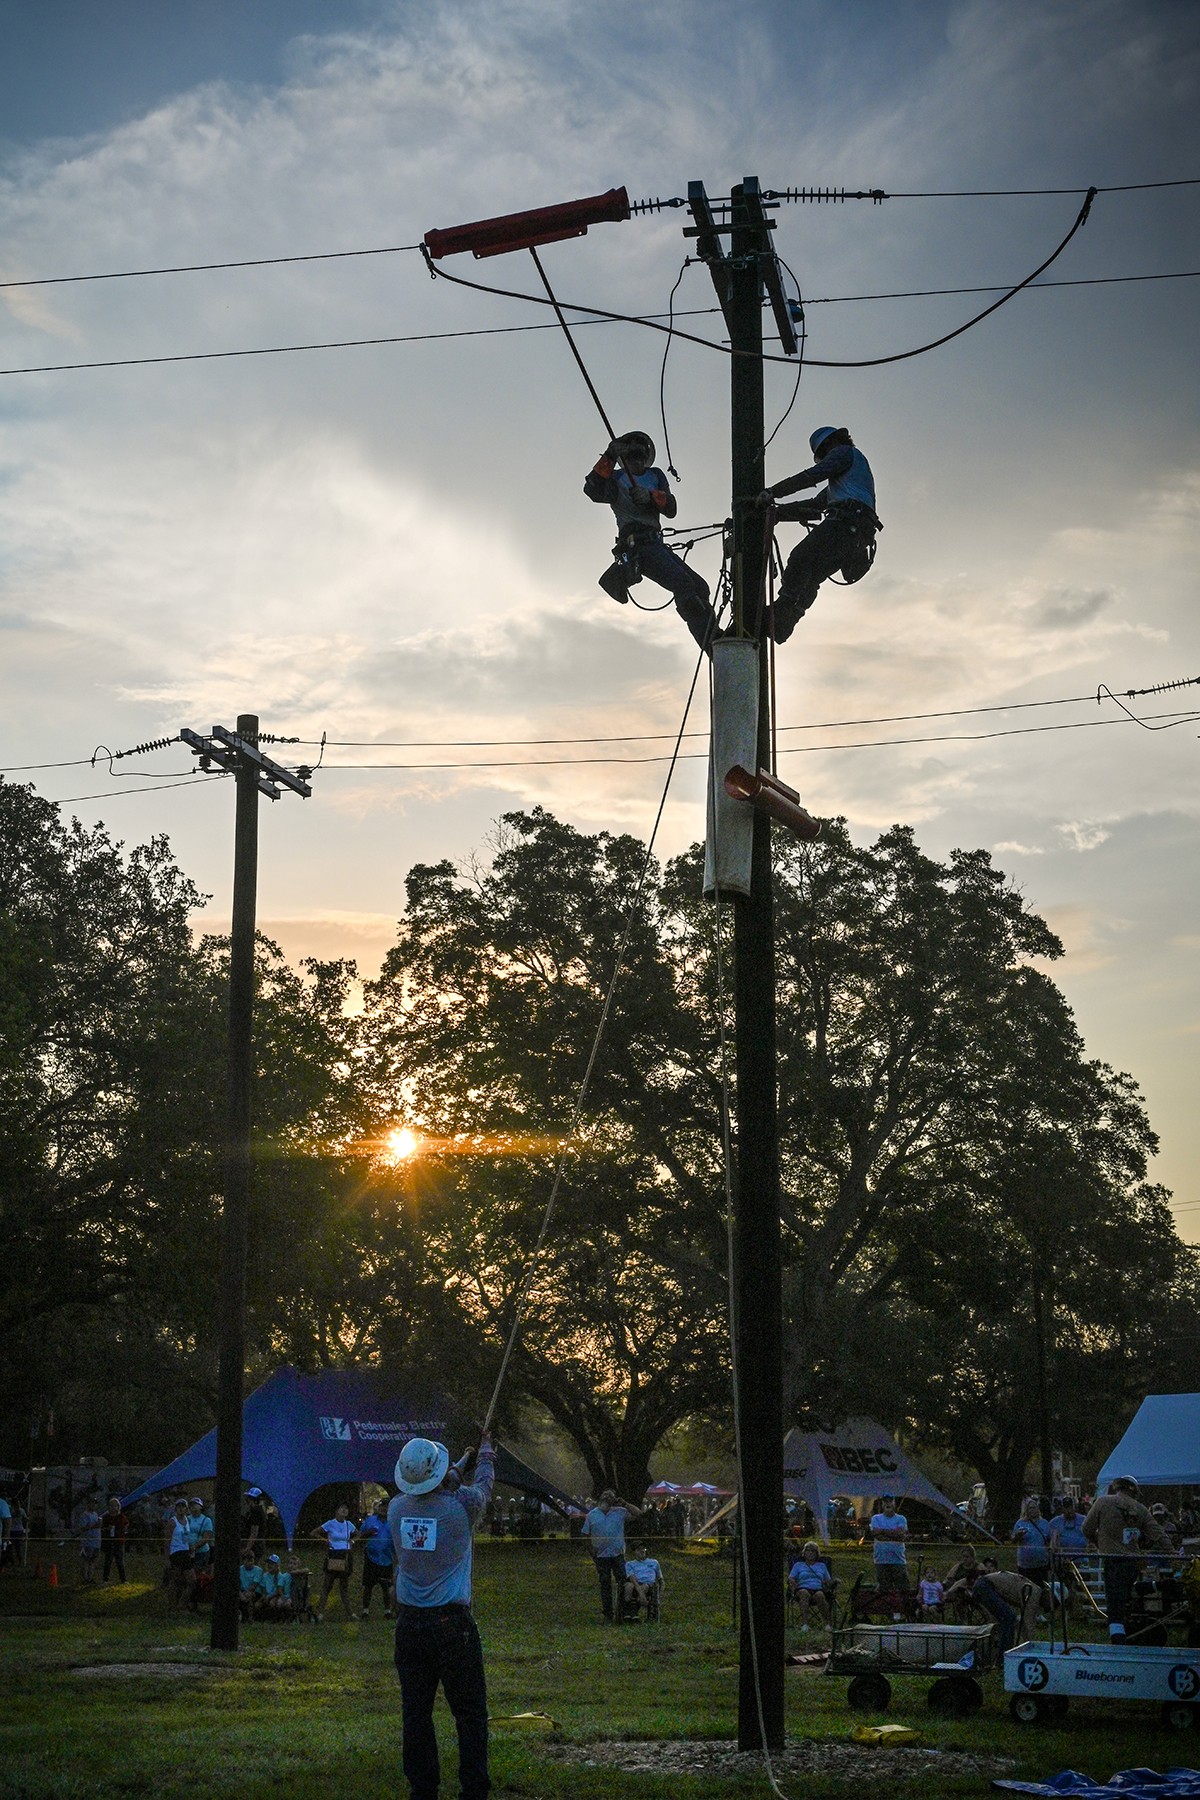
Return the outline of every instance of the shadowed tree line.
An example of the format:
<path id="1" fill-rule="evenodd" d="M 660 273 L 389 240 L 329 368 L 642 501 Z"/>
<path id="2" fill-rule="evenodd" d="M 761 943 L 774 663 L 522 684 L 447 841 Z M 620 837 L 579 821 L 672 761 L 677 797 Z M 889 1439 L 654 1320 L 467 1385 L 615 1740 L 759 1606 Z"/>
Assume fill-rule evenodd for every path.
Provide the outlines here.
<path id="1" fill-rule="evenodd" d="M 1062 947 L 982 850 L 931 861 L 902 827 L 859 849 L 838 826 L 817 846 L 777 843 L 780 1094 L 788 1417 L 812 1423 L 864 1411 L 979 1470 L 998 1513 L 1015 1512 L 1031 1455 L 1104 1453 L 1145 1390 L 1198 1385 L 1197 1265 L 1145 1171 L 1156 1143 L 1133 1079 L 1088 1059 L 1064 998 L 1044 969 Z M 254 1380 L 285 1359 L 307 1368 L 382 1361 L 484 1408 L 536 1241 L 560 1143 L 567 1132 L 645 848 L 630 836 L 584 835 L 539 809 L 503 818 L 485 861 L 414 867 L 394 948 L 354 1008 L 355 966 L 311 961 L 294 971 L 265 939 L 258 946 L 256 1141 L 249 1302 Z M 164 1460 L 211 1423 L 226 942 L 190 933 L 199 896 L 160 839 L 127 853 L 100 828 L 67 827 L 29 787 L 0 785 L 0 1460 Z M 572 1439 L 596 1484 L 639 1493 L 661 1437 L 685 1419 L 727 1420 L 726 1229 L 721 1154 L 717 960 L 698 847 L 647 877 L 581 1127 L 567 1150 L 559 1203 L 532 1281 L 506 1389 L 507 1424 L 536 1400 Z M 420 1154 L 398 1161 L 390 1134 L 403 1125 L 420 1135 Z M 723 954 L 725 1001 L 732 992 L 732 932 Z"/>

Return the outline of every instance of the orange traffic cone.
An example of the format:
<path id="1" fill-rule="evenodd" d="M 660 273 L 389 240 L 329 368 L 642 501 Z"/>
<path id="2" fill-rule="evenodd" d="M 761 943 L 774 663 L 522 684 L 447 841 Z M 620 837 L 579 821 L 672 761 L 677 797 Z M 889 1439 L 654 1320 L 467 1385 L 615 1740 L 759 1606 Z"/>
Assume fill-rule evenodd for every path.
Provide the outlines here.
<path id="1" fill-rule="evenodd" d="M 49 1587 L 56 1587 L 59 1585 L 57 1568 L 57 1564 L 51 1564 L 48 1580 Z"/>
<path id="2" fill-rule="evenodd" d="M 40 1556 L 36 1559 L 33 1579 L 40 1580 L 42 1575 L 42 1560 Z"/>

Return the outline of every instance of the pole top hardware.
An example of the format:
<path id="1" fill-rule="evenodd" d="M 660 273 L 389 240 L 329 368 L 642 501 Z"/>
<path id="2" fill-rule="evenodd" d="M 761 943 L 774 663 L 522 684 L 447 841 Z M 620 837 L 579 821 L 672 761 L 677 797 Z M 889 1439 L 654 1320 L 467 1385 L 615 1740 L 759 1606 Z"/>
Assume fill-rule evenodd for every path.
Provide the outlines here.
<path id="1" fill-rule="evenodd" d="M 729 268 L 733 259 L 721 247 L 720 236 L 737 231 L 744 239 L 749 235 L 757 240 L 750 253 L 757 256 L 785 356 L 797 355 L 799 347 L 790 306 L 784 292 L 781 268 L 769 235 L 776 228 L 776 221 L 767 217 L 757 177 L 747 176 L 733 191 L 728 202 L 713 202 L 707 195 L 702 180 L 688 183 L 688 204 L 694 224 L 683 228 L 684 237 L 695 237 L 699 258 L 708 263 L 728 323 Z M 727 216 L 719 224 L 715 216 L 717 209 Z"/>
<path id="2" fill-rule="evenodd" d="M 732 798 L 745 801 L 785 825 L 802 841 L 811 842 L 820 838 L 823 822 L 812 817 L 800 803 L 800 793 L 763 769 L 755 775 L 736 763 L 724 777 L 725 792 Z"/>
<path id="3" fill-rule="evenodd" d="M 311 797 L 312 789 L 305 777 L 312 771 L 295 774 L 262 753 L 257 745 L 220 726 L 213 726 L 210 736 L 204 737 L 186 728 L 181 729 L 179 736 L 199 759 L 199 767 L 205 771 L 214 765 L 227 772 L 235 774 L 243 762 L 250 762 L 257 770 L 259 791 L 269 799 L 278 800 L 283 786 L 305 798 Z"/>
<path id="4" fill-rule="evenodd" d="M 433 259 L 469 251 L 478 259 L 587 235 L 588 225 L 604 222 L 622 222 L 632 217 L 626 188 L 619 187 L 602 194 L 568 202 L 426 232 L 423 242 Z M 673 202 L 654 203 L 668 206 Z"/>

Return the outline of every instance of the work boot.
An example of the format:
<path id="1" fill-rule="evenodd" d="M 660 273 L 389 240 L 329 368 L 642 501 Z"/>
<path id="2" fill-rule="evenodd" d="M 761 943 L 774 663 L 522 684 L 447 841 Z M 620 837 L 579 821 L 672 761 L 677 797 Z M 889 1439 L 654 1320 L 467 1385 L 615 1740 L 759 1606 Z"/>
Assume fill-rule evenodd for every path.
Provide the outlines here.
<path id="1" fill-rule="evenodd" d="M 614 562 L 598 579 L 598 585 L 612 598 L 620 604 L 628 604 L 630 598 L 627 585 L 628 575 L 626 567 L 623 563 Z"/>
<path id="2" fill-rule="evenodd" d="M 789 639 L 797 624 L 811 606 L 812 600 L 804 601 L 798 596 L 781 592 L 775 599 L 773 616 L 774 630 L 774 639 L 777 644 L 783 644 Z"/>

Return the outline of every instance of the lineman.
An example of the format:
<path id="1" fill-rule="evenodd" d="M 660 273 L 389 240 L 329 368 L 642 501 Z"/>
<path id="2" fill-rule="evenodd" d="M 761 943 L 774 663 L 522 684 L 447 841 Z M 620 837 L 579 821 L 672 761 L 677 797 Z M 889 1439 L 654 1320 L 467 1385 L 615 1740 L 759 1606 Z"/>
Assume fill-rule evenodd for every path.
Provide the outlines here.
<path id="1" fill-rule="evenodd" d="M 815 459 L 813 466 L 764 490 L 757 503 L 764 507 L 787 495 L 828 482 L 823 491 L 810 500 L 774 509 L 778 520 L 820 521 L 789 555 L 775 603 L 775 641 L 783 644 L 816 598 L 821 583 L 840 570 L 847 585 L 863 578 L 874 560 L 876 532 L 883 527 L 875 512 L 875 488 L 871 469 L 863 453 L 855 448 L 847 427 L 820 426 L 808 440 Z"/>
<path id="2" fill-rule="evenodd" d="M 630 587 L 646 576 L 672 594 L 676 609 L 701 649 L 721 634 L 711 604 L 708 583 L 664 544 L 660 520 L 675 518 L 678 506 L 662 470 L 654 466 L 655 445 L 646 432 L 634 431 L 612 440 L 584 481 L 584 492 L 591 502 L 611 505 L 619 527 L 613 563 L 599 578 L 599 584 L 617 603 L 628 604 Z"/>
<path id="3" fill-rule="evenodd" d="M 395 1657 L 402 1697 L 403 1766 L 414 1800 L 436 1800 L 441 1775 L 432 1714 L 439 1681 L 456 1722 L 459 1753 L 459 1783 L 462 1800 L 483 1800 L 490 1788 L 487 1763 L 488 1715 L 481 1641 L 471 1610 L 472 1526 L 485 1507 L 494 1480 L 494 1451 L 489 1433 L 481 1435 L 476 1483 L 464 1487 L 461 1476 L 471 1452 L 451 1467 L 445 1445 L 418 1437 L 406 1443 L 394 1468 L 399 1491 L 387 1510 L 397 1569 Z"/>

